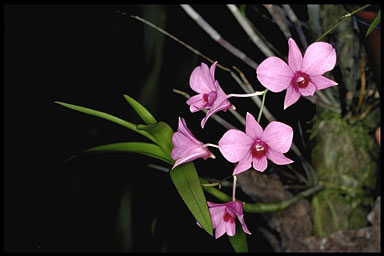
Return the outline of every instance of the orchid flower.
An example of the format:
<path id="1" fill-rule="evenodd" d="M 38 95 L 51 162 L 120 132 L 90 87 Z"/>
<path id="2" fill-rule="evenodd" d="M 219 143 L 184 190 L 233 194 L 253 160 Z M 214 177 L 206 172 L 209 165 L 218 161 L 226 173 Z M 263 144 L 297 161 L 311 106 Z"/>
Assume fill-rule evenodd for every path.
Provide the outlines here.
<path id="1" fill-rule="evenodd" d="M 236 225 L 235 220 L 237 216 L 239 221 L 242 226 L 243 231 L 248 234 L 251 235 L 251 234 L 246 225 L 244 219 L 243 211 L 242 207 L 242 203 L 238 201 L 231 201 L 226 203 L 220 204 L 213 203 L 207 201 L 212 222 L 213 229 L 215 229 L 215 238 L 217 239 L 223 235 L 223 234 L 227 233 L 228 236 L 234 236 L 236 232 Z"/>
<path id="2" fill-rule="evenodd" d="M 303 57 L 295 41 L 291 37 L 288 41 L 289 50 L 288 57 L 288 65 L 281 59 L 277 57 L 270 57 L 263 61 L 258 67 L 256 71 L 258 79 L 263 86 L 273 92 L 280 92 L 286 89 L 286 94 L 284 102 L 284 109 L 285 109 L 293 104 L 302 96 L 312 96 L 316 90 L 321 90 L 338 84 L 334 81 L 323 76 L 324 73 L 333 69 L 336 63 L 336 52 L 331 44 L 323 42 L 315 42 L 308 47 Z"/>
<path id="3" fill-rule="evenodd" d="M 284 165 L 292 163 L 293 161 L 282 154 L 285 153 L 290 149 L 293 138 L 293 129 L 289 126 L 283 123 L 276 121 L 270 122 L 264 130 L 250 113 L 246 113 L 246 122 L 245 133 L 236 129 L 230 129 L 223 135 L 218 144 L 220 152 L 229 162 L 236 163 L 238 162 L 234 170 L 233 175 L 236 175 L 247 170 L 252 166 L 256 170 L 262 172 L 267 168 L 268 165 L 267 158 L 278 165 Z"/>
<path id="4" fill-rule="evenodd" d="M 194 69 L 190 77 L 190 85 L 193 90 L 199 94 L 193 96 L 187 100 L 187 104 L 190 105 L 190 110 L 192 113 L 204 109 L 208 109 L 205 118 L 202 119 L 201 123 L 201 127 L 204 128 L 206 122 L 209 117 L 215 113 L 219 111 L 225 111 L 233 106 L 228 100 L 227 96 L 222 89 L 217 81 L 214 76 L 217 62 L 214 62 L 210 68 L 204 63 Z"/>
<path id="5" fill-rule="evenodd" d="M 188 128 L 185 121 L 182 117 L 179 117 L 178 126 L 178 130 L 174 133 L 172 137 L 172 141 L 174 146 L 172 150 L 171 155 L 172 159 L 176 161 L 172 169 L 173 169 L 177 166 L 185 163 L 190 162 L 198 158 L 204 158 L 202 159 L 212 158 L 216 157 L 208 150 L 207 146 L 212 144 L 204 144 L 195 138 L 194 136 Z"/>

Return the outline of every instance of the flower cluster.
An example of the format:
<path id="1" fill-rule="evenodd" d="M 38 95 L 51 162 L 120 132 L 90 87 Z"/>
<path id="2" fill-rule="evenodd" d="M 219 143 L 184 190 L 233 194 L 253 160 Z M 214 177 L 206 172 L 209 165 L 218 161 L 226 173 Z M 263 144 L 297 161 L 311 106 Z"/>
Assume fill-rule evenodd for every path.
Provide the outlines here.
<path id="1" fill-rule="evenodd" d="M 174 146 L 171 155 L 175 162 L 174 167 L 201 158 L 216 158 L 206 147 L 210 146 L 217 147 L 226 160 L 235 164 L 233 172 L 234 176 L 253 168 L 257 171 L 262 172 L 266 170 L 269 160 L 278 165 L 286 165 L 294 162 L 285 156 L 292 144 L 293 138 L 293 129 L 286 124 L 276 121 L 272 121 L 263 129 L 251 113 L 246 112 L 245 132 L 235 129 L 230 129 L 222 136 L 217 145 L 203 143 L 196 138 L 188 128 L 184 119 L 179 116 L 178 130 L 173 134 L 172 141 Z M 288 58 L 288 64 L 278 57 L 270 57 L 264 60 L 258 67 L 256 71 L 257 78 L 262 85 L 269 90 L 276 93 L 286 90 L 284 109 L 297 102 L 300 96 L 312 96 L 316 91 L 337 85 L 337 83 L 323 76 L 324 73 L 333 69 L 336 62 L 336 53 L 332 45 L 322 42 L 317 42 L 310 45 L 303 56 L 294 40 L 290 38 L 288 42 L 289 49 Z M 256 92 L 248 95 L 230 94 L 225 93 L 215 78 L 215 72 L 217 61 L 210 68 L 204 63 L 194 69 L 189 80 L 191 89 L 198 94 L 186 100 L 192 113 L 205 109 L 207 114 L 200 123 L 203 129 L 209 117 L 220 111 L 225 111 L 234 106 L 227 98 L 234 97 L 249 97 L 267 92 Z M 209 209 L 216 238 L 220 237 L 225 233 L 230 236 L 234 236 L 236 228 L 235 221 L 237 217 L 245 233 L 250 234 L 243 217 L 242 203 L 237 201 L 233 194 L 233 201 L 222 204 L 208 203 Z"/>

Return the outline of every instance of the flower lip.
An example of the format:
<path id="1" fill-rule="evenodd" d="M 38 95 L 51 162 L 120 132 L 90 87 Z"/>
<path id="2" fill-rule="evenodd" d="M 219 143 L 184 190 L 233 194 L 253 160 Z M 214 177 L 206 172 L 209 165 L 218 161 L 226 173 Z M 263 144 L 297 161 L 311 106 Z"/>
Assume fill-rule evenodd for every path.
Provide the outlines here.
<path id="1" fill-rule="evenodd" d="M 234 223 L 235 221 L 235 220 L 234 216 L 233 216 L 227 212 L 226 212 L 223 218 L 225 222 L 227 222 Z"/>
<path id="2" fill-rule="evenodd" d="M 256 140 L 253 145 L 251 149 L 251 152 L 252 156 L 258 159 L 259 159 L 265 156 L 268 150 L 268 146 L 264 142 L 260 140 Z"/>
<path id="3" fill-rule="evenodd" d="M 307 87 L 309 82 L 311 81 L 310 77 L 306 74 L 300 71 L 297 71 L 293 77 L 292 79 L 292 83 L 294 86 L 295 87 L 301 88 L 305 88 Z"/>

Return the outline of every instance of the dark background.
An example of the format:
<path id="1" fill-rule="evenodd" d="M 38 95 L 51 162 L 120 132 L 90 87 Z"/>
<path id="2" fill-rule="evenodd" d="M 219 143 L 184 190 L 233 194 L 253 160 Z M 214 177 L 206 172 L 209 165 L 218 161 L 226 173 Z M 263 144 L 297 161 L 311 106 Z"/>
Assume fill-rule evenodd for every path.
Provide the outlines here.
<path id="1" fill-rule="evenodd" d="M 137 21 L 118 13 L 117 10 L 144 17 L 163 28 L 225 66 L 235 65 L 243 71 L 256 90 L 264 89 L 257 81 L 254 70 L 229 53 L 201 30 L 178 5 L 31 5 L 9 4 L 4 6 L 5 85 L 3 94 L 4 104 L 4 249 L 9 252 L 42 252 L 195 251 L 232 252 L 231 245 L 226 237 L 215 240 L 200 229 L 177 193 L 167 173 L 148 167 L 149 163 L 170 167 L 159 161 L 135 154 L 109 154 L 85 155 L 64 163 L 66 159 L 90 147 L 121 141 L 145 141 L 142 137 L 118 125 L 64 108 L 53 102 L 57 100 L 103 111 L 135 123 L 141 122 L 122 95 L 128 94 L 146 106 L 158 119 L 167 122 L 175 131 L 178 116 L 183 116 L 192 132 L 202 141 L 216 143 L 226 130 L 210 118 L 203 133 L 200 126 L 203 113 L 190 113 L 184 97 L 171 92 L 174 87 L 194 95 L 188 84 L 190 74 L 203 60 L 176 42 Z M 258 63 L 265 58 L 248 38 L 225 6 L 195 5 L 195 9 L 225 38 Z M 284 94 L 268 94 L 266 104 L 276 117 L 296 128 L 299 113 L 305 129 L 306 122 L 313 117 L 314 107 L 303 99 L 282 114 Z M 250 16 L 261 31 L 283 54 L 288 53 L 286 40 L 276 25 L 254 11 L 250 10 Z M 215 160 L 196 160 L 196 166 L 200 176 L 222 178 L 232 174 L 231 166 L 220 156 Z M 250 251 L 271 251 L 269 244 L 256 230 L 264 224 L 259 214 L 246 215 L 246 222 L 253 235 L 248 237 Z M 216 78 L 227 93 L 243 93 L 228 73 L 216 68 Z M 250 99 L 232 99 L 239 112 L 245 117 L 246 110 L 256 116 L 259 110 Z M 299 17 L 305 21 L 307 17 L 305 7 L 293 6 Z M 219 113 L 226 119 L 242 129 L 240 124 L 228 113 Z M 120 221 L 126 221 L 124 232 L 119 233 Z M 295 133 L 294 141 L 300 146 L 300 137 Z M 245 200 L 249 199 L 239 191 L 239 196 Z M 291 152 L 288 157 L 295 159 Z M 216 200 L 206 195 L 210 201 Z M 262 125 L 267 125 L 263 118 Z M 122 209 L 121 204 L 128 206 Z"/>

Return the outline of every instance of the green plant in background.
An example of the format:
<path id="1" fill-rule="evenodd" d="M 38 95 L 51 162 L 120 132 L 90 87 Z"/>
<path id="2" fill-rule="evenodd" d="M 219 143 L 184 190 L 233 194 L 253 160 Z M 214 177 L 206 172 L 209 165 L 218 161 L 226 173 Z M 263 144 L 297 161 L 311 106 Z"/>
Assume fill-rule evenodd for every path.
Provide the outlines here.
<path id="1" fill-rule="evenodd" d="M 317 170 L 319 183 L 325 187 L 323 191 L 313 196 L 312 202 L 315 234 L 322 237 L 327 236 L 336 231 L 343 229 L 355 229 L 365 227 L 367 223 L 366 217 L 373 205 L 372 193 L 375 188 L 376 180 L 376 172 L 377 168 L 376 163 L 378 149 L 373 139 L 373 136 L 369 135 L 368 129 L 360 123 L 353 125 L 349 124 L 338 115 L 325 110 L 324 112 L 316 116 L 313 124 L 312 133 L 316 143 L 312 152 L 312 162 L 315 169 Z"/>
<path id="2" fill-rule="evenodd" d="M 333 90 L 331 95 L 339 104 L 340 112 L 318 109 L 313 121 L 313 125 L 310 133 L 313 141 L 312 160 L 313 166 L 317 171 L 319 183 L 326 187 L 323 191 L 313 196 L 312 201 L 314 225 L 314 231 L 317 236 L 324 237 L 339 230 L 361 228 L 367 225 L 367 214 L 372 208 L 374 202 L 372 196 L 376 183 L 377 162 L 379 149 L 372 134 L 380 123 L 380 110 L 370 67 L 365 65 L 366 54 L 362 49 L 357 33 L 351 23 L 343 23 L 334 30 L 333 39 L 339 46 L 339 51 L 342 56 L 353 55 L 353 58 L 340 58 L 338 65 L 340 71 L 332 73 L 343 87 L 337 91 Z M 342 10 L 325 5 L 321 13 L 323 17 L 327 17 L 331 19 L 323 19 L 325 26 L 329 26 L 330 20 L 336 19 L 341 16 Z M 371 28 L 376 26 L 378 22 L 372 22 Z"/>

